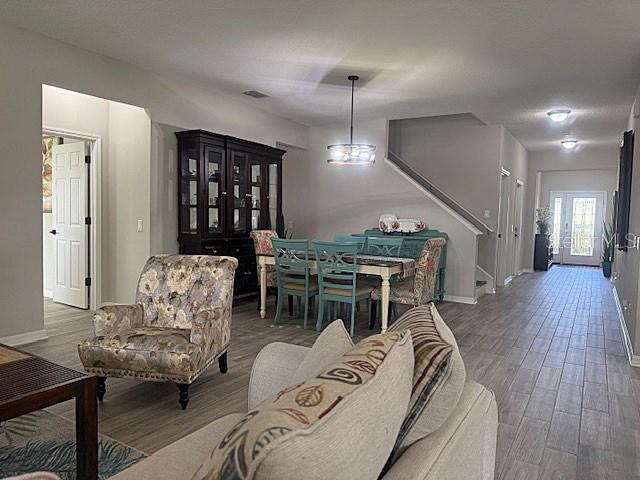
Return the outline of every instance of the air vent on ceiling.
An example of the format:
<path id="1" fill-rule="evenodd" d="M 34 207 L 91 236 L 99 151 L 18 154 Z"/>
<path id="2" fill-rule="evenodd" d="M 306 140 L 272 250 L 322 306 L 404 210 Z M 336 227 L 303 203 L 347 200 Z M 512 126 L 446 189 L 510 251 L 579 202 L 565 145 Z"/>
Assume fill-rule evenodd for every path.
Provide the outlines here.
<path id="1" fill-rule="evenodd" d="M 266 94 L 256 90 L 247 90 L 242 92 L 244 94 L 251 97 L 258 99 L 268 97 L 270 96 Z"/>

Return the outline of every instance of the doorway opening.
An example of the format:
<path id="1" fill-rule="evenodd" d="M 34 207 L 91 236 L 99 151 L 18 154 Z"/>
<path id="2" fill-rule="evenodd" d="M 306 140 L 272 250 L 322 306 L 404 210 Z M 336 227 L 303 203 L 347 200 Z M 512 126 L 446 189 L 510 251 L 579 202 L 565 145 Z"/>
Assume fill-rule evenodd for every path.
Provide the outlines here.
<path id="1" fill-rule="evenodd" d="M 42 88 L 42 125 L 43 155 L 42 161 L 43 231 L 43 269 L 45 312 L 52 301 L 82 309 L 96 309 L 104 303 L 130 303 L 135 292 L 140 271 L 150 254 L 151 204 L 151 121 L 148 112 L 143 108 L 44 84 Z"/>
<path id="2" fill-rule="evenodd" d="M 606 192 L 558 191 L 552 191 L 550 197 L 550 207 L 552 215 L 551 238 L 553 249 L 554 263 L 576 265 L 598 266 L 600 264 L 602 248 L 602 226 L 605 216 Z"/>

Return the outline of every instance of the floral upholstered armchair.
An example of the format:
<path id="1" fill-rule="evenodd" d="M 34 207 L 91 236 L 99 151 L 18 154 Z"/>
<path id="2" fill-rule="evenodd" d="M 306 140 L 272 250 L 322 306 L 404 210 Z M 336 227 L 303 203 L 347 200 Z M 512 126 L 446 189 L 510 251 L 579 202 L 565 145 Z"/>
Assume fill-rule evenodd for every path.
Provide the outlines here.
<path id="1" fill-rule="evenodd" d="M 254 243 L 254 246 L 256 257 L 260 254 L 273 254 L 273 250 L 271 242 L 271 238 L 279 238 L 277 232 L 272 230 L 252 230 L 250 235 Z M 266 265 L 266 287 L 277 287 L 277 277 L 276 270 L 274 265 Z M 258 270 L 258 280 L 260 284 L 260 273 Z M 255 263 L 259 265 L 257 257 Z"/>
<path id="2" fill-rule="evenodd" d="M 416 272 L 414 276 L 400 280 L 391 284 L 389 301 L 395 303 L 400 303 L 414 306 L 423 305 L 435 300 L 435 290 L 443 247 L 446 243 L 446 239 L 439 237 L 431 238 L 426 241 L 416 268 Z M 381 287 L 377 286 L 372 292 L 372 300 L 381 300 Z M 372 323 L 376 320 L 372 318 Z"/>
<path id="3" fill-rule="evenodd" d="M 94 338 L 82 341 L 78 346 L 79 355 L 85 370 L 98 376 L 98 398 L 102 402 L 106 389 L 106 377 L 127 377 L 150 381 L 176 383 L 179 389 L 179 400 L 183 410 L 188 405 L 188 386 L 217 358 L 222 374 L 227 372 L 227 349 L 230 343 L 230 330 L 235 270 L 239 262 L 235 258 L 192 255 L 161 255 L 148 258 L 139 280 L 135 305 L 116 305 L 100 307 L 94 314 Z"/>

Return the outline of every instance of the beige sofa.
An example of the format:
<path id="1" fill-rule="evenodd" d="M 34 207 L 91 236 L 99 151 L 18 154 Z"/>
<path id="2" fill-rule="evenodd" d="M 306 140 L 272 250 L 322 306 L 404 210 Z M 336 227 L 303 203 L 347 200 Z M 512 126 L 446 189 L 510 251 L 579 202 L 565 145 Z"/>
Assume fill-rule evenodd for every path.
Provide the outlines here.
<path id="1" fill-rule="evenodd" d="M 474 381 L 467 381 L 457 407 L 446 421 L 436 432 L 413 444 L 396 462 L 383 478 L 387 480 L 412 480 L 417 479 L 432 480 L 489 480 L 494 478 L 497 429 L 497 405 L 493 393 Z M 134 480 L 191 479 L 198 468 L 211 452 L 211 448 L 219 443 L 227 432 L 244 416 L 240 413 L 226 416 L 168 446 L 112 478 L 116 480 Z M 293 375 L 308 353 L 309 348 L 281 343 L 271 343 L 260 352 L 254 363 L 249 386 L 248 403 L 250 409 L 289 385 Z"/>

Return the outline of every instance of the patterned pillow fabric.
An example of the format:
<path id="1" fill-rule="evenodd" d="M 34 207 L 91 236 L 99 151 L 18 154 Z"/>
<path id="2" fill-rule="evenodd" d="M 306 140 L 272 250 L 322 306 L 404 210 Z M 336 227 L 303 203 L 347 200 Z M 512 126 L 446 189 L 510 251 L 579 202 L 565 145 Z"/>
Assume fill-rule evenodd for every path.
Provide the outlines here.
<path id="1" fill-rule="evenodd" d="M 248 413 L 225 437 L 212 453 L 209 461 L 200 467 L 194 478 L 212 480 L 286 479 L 325 480 L 377 479 L 391 450 L 405 415 L 410 396 L 413 370 L 413 351 L 410 332 L 388 332 L 372 336 L 358 343 L 343 356 L 340 361 L 331 365 L 314 378 L 279 392 L 276 396 Z"/>
<path id="2" fill-rule="evenodd" d="M 338 319 L 327 326 L 316 340 L 290 381 L 290 385 L 298 384 L 321 373 L 326 367 L 338 361 L 347 351 L 353 347 L 353 343 L 351 337 L 344 327 L 343 321 Z"/>
<path id="3" fill-rule="evenodd" d="M 412 335 L 415 359 L 412 394 L 408 411 L 397 439 L 391 459 L 392 464 L 407 447 L 437 430 L 447 419 L 458 403 L 466 378 L 465 368 L 453 335 L 440 316 L 434 304 L 426 305 L 412 308 L 403 315 L 390 327 L 389 331 L 400 331 L 409 330 Z"/>

